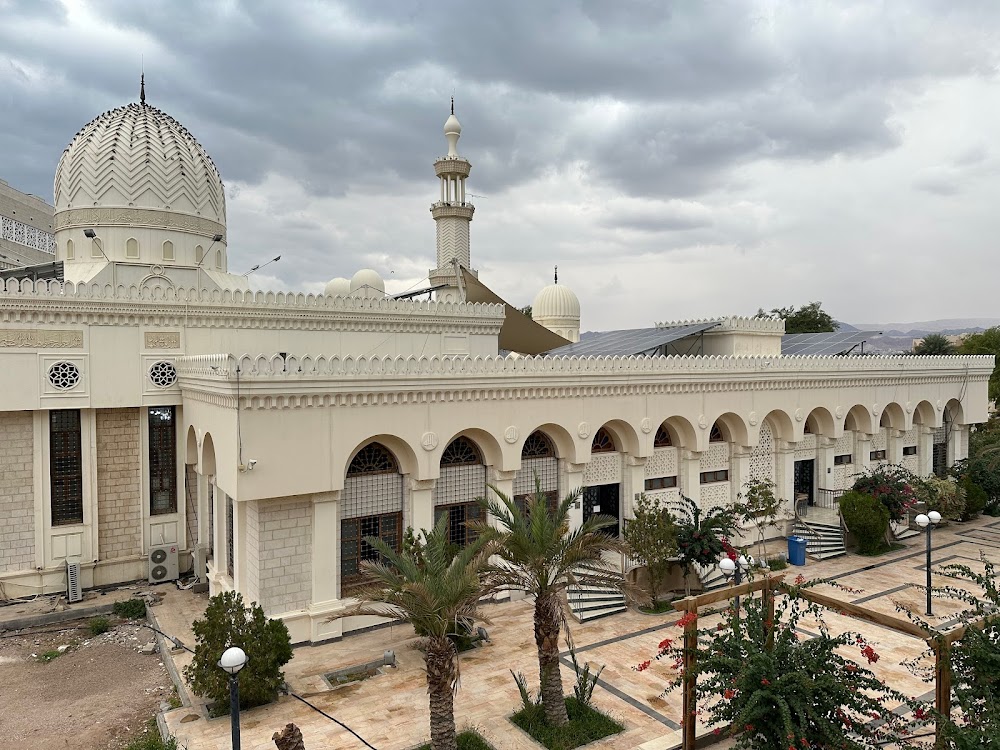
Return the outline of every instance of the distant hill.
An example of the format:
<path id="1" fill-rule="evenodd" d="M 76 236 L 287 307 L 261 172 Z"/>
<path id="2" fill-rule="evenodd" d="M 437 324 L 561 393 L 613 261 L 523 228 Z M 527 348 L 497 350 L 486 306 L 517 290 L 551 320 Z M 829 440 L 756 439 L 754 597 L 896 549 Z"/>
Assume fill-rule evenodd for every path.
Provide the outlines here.
<path id="1" fill-rule="evenodd" d="M 890 352 L 911 352 L 913 339 L 922 338 L 931 333 L 938 333 L 948 335 L 956 335 L 979 332 L 987 328 L 1000 325 L 1000 318 L 964 318 L 902 323 L 867 324 L 866 323 L 850 324 L 840 323 L 840 330 L 882 331 L 882 335 L 874 336 L 865 343 L 865 351 Z"/>

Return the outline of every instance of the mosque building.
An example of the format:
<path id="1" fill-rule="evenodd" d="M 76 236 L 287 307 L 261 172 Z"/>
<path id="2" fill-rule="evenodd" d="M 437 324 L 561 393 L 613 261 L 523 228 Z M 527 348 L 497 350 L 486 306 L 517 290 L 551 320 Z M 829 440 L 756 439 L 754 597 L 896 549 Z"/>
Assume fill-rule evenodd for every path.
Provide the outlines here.
<path id="1" fill-rule="evenodd" d="M 436 228 L 436 262 L 427 289 L 400 298 L 387 295 L 380 274 L 368 269 L 330 281 L 322 295 L 250 291 L 246 277 L 229 272 L 225 194 L 220 174 L 206 151 L 179 122 L 147 102 L 143 89 L 139 101 L 100 114 L 73 137 L 56 166 L 51 225 L 19 230 L 24 256 L 0 270 L 0 595 L 10 598 L 151 578 L 159 581 L 194 572 L 216 592 L 235 589 L 287 624 L 295 642 L 322 641 L 371 624 L 369 618 L 329 619 L 350 604 L 373 535 L 398 548 L 407 529 L 426 529 L 446 515 L 453 540 L 461 545 L 489 483 L 516 497 L 540 488 L 559 496 L 583 487 L 572 523 L 599 512 L 626 521 L 640 493 L 671 500 L 681 493 L 706 507 L 731 501 L 749 480 L 773 480 L 792 522 L 816 529 L 803 514 L 850 485 L 852 475 L 877 462 L 903 463 L 922 475 L 967 456 L 969 425 L 986 420 L 991 356 L 855 356 L 858 339 L 785 337 L 782 321 L 727 316 L 580 335 L 581 301 L 558 278 L 534 297 L 531 318 L 506 303 L 472 268 L 470 228 L 475 212 L 465 188 L 472 164 L 457 151 L 462 129 L 453 109 L 444 126 L 447 153 L 433 162 L 440 189 L 430 209 Z M 817 533 L 813 554 L 835 552 Z"/>

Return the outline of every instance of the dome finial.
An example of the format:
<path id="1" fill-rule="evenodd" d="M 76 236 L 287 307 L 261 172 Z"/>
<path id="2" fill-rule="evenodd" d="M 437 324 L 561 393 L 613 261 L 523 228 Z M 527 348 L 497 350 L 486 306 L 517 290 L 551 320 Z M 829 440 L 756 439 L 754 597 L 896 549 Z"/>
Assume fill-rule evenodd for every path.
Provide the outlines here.
<path id="1" fill-rule="evenodd" d="M 554 267 L 554 283 L 558 285 L 558 267 L 556 264 Z"/>
<path id="2" fill-rule="evenodd" d="M 454 96 L 452 96 L 451 99 L 451 109 L 450 113 L 453 115 L 454 115 Z"/>
<path id="3" fill-rule="evenodd" d="M 144 77 L 144 73 L 145 72 L 141 73 L 140 94 L 140 103 L 145 105 L 145 98 Z"/>

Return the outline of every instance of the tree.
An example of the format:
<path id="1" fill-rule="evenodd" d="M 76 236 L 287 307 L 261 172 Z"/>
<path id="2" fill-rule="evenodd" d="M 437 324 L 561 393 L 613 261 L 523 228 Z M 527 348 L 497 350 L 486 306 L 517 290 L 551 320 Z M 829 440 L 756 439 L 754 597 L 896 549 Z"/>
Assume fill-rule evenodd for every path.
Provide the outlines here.
<path id="1" fill-rule="evenodd" d="M 380 559 L 376 561 L 362 561 L 362 569 L 369 580 L 353 593 L 360 602 L 338 617 L 369 615 L 409 622 L 421 636 L 429 697 L 431 746 L 435 750 L 457 750 L 454 714 L 454 696 L 458 679 L 457 650 L 451 636 L 456 625 L 469 633 L 477 621 L 487 622 L 480 609 L 481 599 L 486 592 L 485 572 L 494 547 L 488 534 L 481 535 L 460 550 L 449 543 L 448 517 L 444 514 L 431 532 L 424 531 L 423 543 L 411 544 L 408 550 L 397 552 L 378 538 L 365 537 L 365 542 L 378 551 Z"/>
<path id="2" fill-rule="evenodd" d="M 534 633 L 539 665 L 540 694 L 547 722 L 552 726 L 565 726 L 568 722 L 559 661 L 559 636 L 565 621 L 562 600 L 563 593 L 572 583 L 622 591 L 626 586 L 618 569 L 603 558 L 606 552 L 624 552 L 625 544 L 602 530 L 615 525 L 614 519 L 598 515 L 588 517 L 579 528 L 571 531 L 569 527 L 569 512 L 580 497 L 582 490 L 574 490 L 556 505 L 551 505 L 546 495 L 538 489 L 526 502 L 524 508 L 490 484 L 495 499 L 480 499 L 481 506 L 495 519 L 499 533 L 497 539 L 499 562 L 491 572 L 493 580 L 491 588 L 525 592 L 534 599 Z M 484 525 L 476 524 L 477 529 L 485 529 Z"/>
<path id="3" fill-rule="evenodd" d="M 744 486 L 743 492 L 738 495 L 738 501 L 734 510 L 741 524 L 754 524 L 758 533 L 758 540 L 762 548 L 764 560 L 768 560 L 765 539 L 766 529 L 775 525 L 778 516 L 781 512 L 782 500 L 775 495 L 776 484 L 770 480 L 748 481 Z"/>
<path id="4" fill-rule="evenodd" d="M 245 666 L 238 674 L 240 707 L 246 709 L 273 701 L 284 682 L 281 667 L 292 658 L 289 631 L 281 620 L 268 619 L 259 605 L 253 602 L 248 608 L 239 592 L 231 591 L 211 597 L 203 618 L 195 621 L 192 627 L 196 640 L 194 659 L 184 670 L 184 675 L 195 693 L 215 704 L 215 715 L 226 714 L 229 708 L 229 675 L 218 666 L 218 661 L 227 647 L 236 646 L 241 648 L 250 656 Z"/>
<path id="5" fill-rule="evenodd" d="M 876 748 L 885 743 L 893 747 L 907 747 L 906 738 L 916 724 L 893 710 L 902 703 L 913 709 L 916 717 L 927 717 L 928 707 L 886 686 L 873 672 L 844 655 L 851 649 L 870 664 L 881 658 L 861 634 L 849 631 L 833 637 L 822 618 L 822 608 L 796 598 L 794 588 L 790 596 L 778 599 L 773 618 L 761 597 L 745 597 L 741 613 L 730 607 L 724 623 L 699 630 L 694 665 L 697 698 L 707 724 L 720 734 L 724 727 L 735 739 L 735 747 L 750 750 L 776 750 L 812 748 Z M 655 659 L 668 659 L 680 670 L 685 654 L 683 647 L 669 638 L 662 641 Z M 801 621 L 819 622 L 818 636 L 802 639 L 796 630 Z M 681 670 L 668 691 L 680 686 L 685 676 Z M 652 661 L 646 661 L 633 668 L 643 672 Z M 683 617 L 677 625 L 689 623 Z"/>
<path id="6" fill-rule="evenodd" d="M 1000 325 L 985 330 L 979 333 L 970 334 L 964 339 L 959 347 L 959 353 L 967 355 L 1000 355 Z M 990 378 L 988 392 L 989 398 L 994 401 L 1000 400 L 1000 363 L 995 368 Z"/>
<path id="7" fill-rule="evenodd" d="M 688 575 L 693 565 L 714 566 L 726 550 L 726 539 L 734 534 L 737 529 L 736 511 L 732 508 L 714 507 L 703 513 L 698 503 L 682 495 L 679 500 L 671 504 L 671 509 L 676 512 L 678 552 L 684 567 L 686 593 L 690 593 Z"/>
<path id="8" fill-rule="evenodd" d="M 623 538 L 630 551 L 647 569 L 650 579 L 650 597 L 655 605 L 660 585 L 677 550 L 676 526 L 670 512 L 658 500 L 649 498 L 643 493 L 633 509 L 634 518 L 625 522 Z"/>
<path id="9" fill-rule="evenodd" d="M 785 333 L 806 333 L 833 332 L 837 330 L 838 325 L 829 314 L 821 309 L 822 303 L 817 301 L 801 306 L 797 311 L 792 307 L 776 308 L 767 313 L 762 309 L 758 310 L 757 317 L 777 317 L 785 321 Z"/>
<path id="10" fill-rule="evenodd" d="M 932 333 L 924 337 L 917 345 L 913 347 L 913 353 L 917 355 L 947 355 L 956 353 L 956 347 L 945 335 L 937 333 Z"/>
<path id="11" fill-rule="evenodd" d="M 527 305 L 518 309 L 521 313 L 529 318 L 533 318 L 533 312 L 532 305 Z"/>

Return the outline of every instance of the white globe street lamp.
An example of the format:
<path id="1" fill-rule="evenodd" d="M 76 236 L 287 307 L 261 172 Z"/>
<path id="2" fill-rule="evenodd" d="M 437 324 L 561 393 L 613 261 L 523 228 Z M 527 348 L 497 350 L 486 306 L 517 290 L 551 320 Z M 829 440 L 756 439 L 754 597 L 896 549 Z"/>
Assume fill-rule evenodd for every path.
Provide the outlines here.
<path id="1" fill-rule="evenodd" d="M 233 646 L 227 649 L 223 654 L 217 664 L 221 668 L 229 674 L 230 694 L 230 708 L 232 739 L 232 750 L 240 750 L 239 702 L 238 685 L 238 674 L 248 661 L 248 656 L 241 648 Z"/>
<path id="2" fill-rule="evenodd" d="M 931 566 L 932 544 L 932 529 L 943 519 L 938 511 L 931 511 L 927 514 L 919 514 L 915 519 L 915 523 L 926 532 L 926 616 L 932 616 L 932 595 L 931 591 L 932 583 Z"/>

